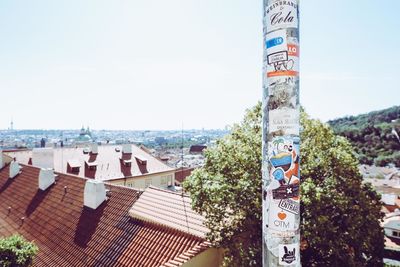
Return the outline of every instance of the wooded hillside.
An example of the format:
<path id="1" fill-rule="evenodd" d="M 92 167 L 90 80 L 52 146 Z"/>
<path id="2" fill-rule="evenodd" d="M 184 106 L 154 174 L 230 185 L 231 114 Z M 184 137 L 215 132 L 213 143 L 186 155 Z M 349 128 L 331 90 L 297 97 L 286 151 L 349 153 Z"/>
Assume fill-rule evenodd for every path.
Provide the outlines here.
<path id="1" fill-rule="evenodd" d="M 336 133 L 337 134 L 347 137 L 353 145 L 359 157 L 360 163 L 372 165 L 385 166 L 390 163 L 394 164 L 398 167 L 400 167 L 400 141 L 398 135 L 400 132 L 400 106 L 395 106 L 390 108 L 378 111 L 374 111 L 369 113 L 356 116 L 351 116 L 337 119 L 328 122 Z"/>

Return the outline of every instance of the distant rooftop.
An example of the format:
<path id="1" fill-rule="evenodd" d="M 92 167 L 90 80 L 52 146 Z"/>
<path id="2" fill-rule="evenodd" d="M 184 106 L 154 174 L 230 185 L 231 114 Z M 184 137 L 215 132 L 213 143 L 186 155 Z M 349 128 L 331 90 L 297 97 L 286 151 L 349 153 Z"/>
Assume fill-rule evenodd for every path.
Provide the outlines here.
<path id="1" fill-rule="evenodd" d="M 110 180 L 147 175 L 164 172 L 173 171 L 174 169 L 168 166 L 160 160 L 154 157 L 145 150 L 134 145 L 129 145 L 131 148 L 131 153 L 123 153 L 122 146 L 116 145 L 102 145 L 98 147 L 98 154 L 91 153 L 89 147 L 85 148 L 80 147 L 74 148 L 54 148 L 54 170 L 61 173 L 67 173 L 87 178 L 92 178 L 98 180 Z M 17 151 L 7 152 L 8 155 L 14 158 L 19 162 L 23 164 L 30 164 L 32 161 L 32 150 Z"/>

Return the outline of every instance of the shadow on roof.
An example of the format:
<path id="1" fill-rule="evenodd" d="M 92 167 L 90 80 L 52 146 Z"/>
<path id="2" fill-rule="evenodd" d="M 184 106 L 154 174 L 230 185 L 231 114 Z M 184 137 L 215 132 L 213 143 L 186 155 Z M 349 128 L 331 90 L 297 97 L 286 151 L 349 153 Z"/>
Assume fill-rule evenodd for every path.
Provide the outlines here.
<path id="1" fill-rule="evenodd" d="M 81 247 L 86 248 L 88 243 L 91 239 L 96 230 L 102 216 L 105 208 L 109 202 L 105 201 L 95 210 L 87 207 L 83 207 L 75 233 L 74 239 L 74 243 L 75 243 Z"/>
<path id="2" fill-rule="evenodd" d="M 2 186 L 0 189 L 0 193 L 1 193 L 7 189 L 12 183 L 14 180 L 15 179 L 11 179 L 9 178 Z"/>
<path id="3" fill-rule="evenodd" d="M 117 226 L 119 229 L 124 230 L 122 234 L 118 235 L 109 242 L 110 245 L 105 249 L 105 251 L 100 258 L 99 258 L 94 266 L 98 266 L 98 264 L 107 261 L 108 266 L 117 266 L 119 258 L 114 256 L 115 254 L 119 255 L 123 255 L 124 251 L 128 250 L 128 248 L 142 227 L 146 227 L 144 223 L 137 220 L 133 220 L 126 214 L 119 222 Z"/>
<path id="4" fill-rule="evenodd" d="M 47 190 L 43 191 L 39 189 L 37 191 L 35 195 L 30 202 L 25 211 L 26 215 L 29 217 L 36 209 L 41 203 L 49 192 L 50 192 L 49 187 Z"/>

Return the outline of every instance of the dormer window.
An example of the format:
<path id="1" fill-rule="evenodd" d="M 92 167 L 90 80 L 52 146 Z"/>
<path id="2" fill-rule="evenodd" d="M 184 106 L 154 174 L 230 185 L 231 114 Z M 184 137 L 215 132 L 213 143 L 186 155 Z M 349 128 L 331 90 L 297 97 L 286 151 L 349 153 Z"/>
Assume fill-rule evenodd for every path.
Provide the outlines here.
<path id="1" fill-rule="evenodd" d="M 90 170 L 96 170 L 97 168 L 97 162 L 93 161 L 94 162 L 85 161 L 85 163 L 89 169 Z"/>
<path id="2" fill-rule="evenodd" d="M 147 159 L 141 156 L 135 156 L 136 160 L 140 163 L 138 164 L 146 165 L 147 163 Z"/>
<path id="3" fill-rule="evenodd" d="M 130 159 L 121 159 L 123 158 L 120 159 L 124 166 L 129 167 L 133 166 L 132 165 L 132 160 Z"/>
<path id="4" fill-rule="evenodd" d="M 79 161 L 75 159 L 70 159 L 72 160 L 68 160 L 67 165 L 67 172 L 72 173 L 79 173 L 80 171 L 80 169 L 81 165 Z"/>

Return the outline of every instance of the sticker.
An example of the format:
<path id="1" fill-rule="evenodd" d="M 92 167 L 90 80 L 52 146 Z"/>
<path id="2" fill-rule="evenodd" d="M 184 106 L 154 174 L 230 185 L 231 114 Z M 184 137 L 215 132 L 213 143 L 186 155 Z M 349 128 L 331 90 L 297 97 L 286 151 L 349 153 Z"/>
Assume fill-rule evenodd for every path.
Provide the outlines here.
<path id="1" fill-rule="evenodd" d="M 266 37 L 266 46 L 268 54 L 277 52 L 278 51 L 286 51 L 288 50 L 287 41 L 287 33 L 285 29 L 281 29 L 267 34 Z"/>
<path id="2" fill-rule="evenodd" d="M 266 35 L 266 44 L 267 62 L 268 64 L 272 64 L 277 62 L 288 61 L 288 50 L 287 37 L 286 30 L 279 30 L 273 32 Z"/>
<path id="3" fill-rule="evenodd" d="M 268 226 L 269 230 L 279 231 L 280 232 L 295 231 L 299 228 L 299 223 L 296 223 L 296 216 L 298 217 L 299 216 L 293 213 L 289 212 L 288 212 L 279 207 L 280 201 L 278 200 L 270 200 L 269 203 L 270 203 L 269 208 L 268 215 Z"/>
<path id="4" fill-rule="evenodd" d="M 294 265 L 298 263 L 300 258 L 299 255 L 299 243 L 294 243 L 296 244 L 279 244 L 279 265 L 286 266 Z"/>
<path id="5" fill-rule="evenodd" d="M 286 51 L 279 51 L 281 52 L 271 53 L 273 54 L 268 54 L 267 59 L 268 64 L 272 64 L 278 62 L 288 61 L 288 52 Z"/>
<path id="6" fill-rule="evenodd" d="M 269 117 L 269 129 L 270 133 L 279 132 L 285 135 L 299 135 L 300 129 L 299 125 L 300 113 L 299 109 L 293 109 L 284 107 L 286 108 L 278 110 L 271 110 L 268 115 Z"/>
<path id="7" fill-rule="evenodd" d="M 272 77 L 267 80 L 268 88 L 268 110 L 274 110 L 280 108 L 299 109 L 299 98 L 298 94 L 299 82 L 299 78 L 290 76 L 280 76 L 278 77 Z"/>
<path id="8" fill-rule="evenodd" d="M 267 31 L 270 32 L 276 30 L 280 28 L 298 28 L 298 7 L 296 1 L 286 0 L 288 1 L 277 1 L 267 6 L 265 11 L 266 17 L 266 23 Z"/>
<path id="9" fill-rule="evenodd" d="M 270 171 L 270 177 L 275 180 L 279 181 L 280 185 L 288 185 L 292 184 L 293 190 L 295 187 L 293 184 L 298 184 L 300 174 L 299 170 L 300 156 L 299 152 L 300 142 L 299 137 L 293 137 L 287 136 L 285 137 L 276 137 L 271 140 L 268 144 L 268 158 L 271 166 Z M 282 171 L 284 175 L 283 180 L 281 176 Z"/>
<path id="10" fill-rule="evenodd" d="M 297 184 L 283 185 L 282 184 L 279 188 L 272 190 L 273 198 L 274 199 L 280 199 L 297 198 L 299 195 L 299 183 L 295 183 Z M 275 179 L 277 178 L 275 177 L 274 177 Z"/>
<path id="11" fill-rule="evenodd" d="M 300 206 L 298 201 L 295 201 L 291 199 L 282 199 L 279 203 L 278 207 L 285 211 L 292 213 L 296 215 L 300 214 L 299 213 Z"/>
<path id="12" fill-rule="evenodd" d="M 299 47 L 295 44 L 287 44 L 287 57 L 279 54 L 275 55 L 267 56 L 267 67 L 266 65 L 267 73 L 267 78 L 281 76 L 298 76 L 299 70 Z"/>

